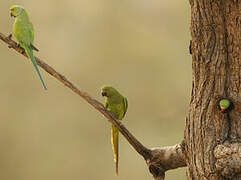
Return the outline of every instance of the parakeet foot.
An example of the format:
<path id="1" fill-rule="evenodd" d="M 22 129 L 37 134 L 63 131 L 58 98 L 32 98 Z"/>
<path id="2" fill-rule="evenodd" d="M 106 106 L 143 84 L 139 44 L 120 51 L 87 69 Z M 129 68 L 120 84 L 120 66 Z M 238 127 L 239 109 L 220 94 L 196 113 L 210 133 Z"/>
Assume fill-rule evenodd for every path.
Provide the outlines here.
<path id="1" fill-rule="evenodd" d="M 7 38 L 5 39 L 11 40 L 12 36 L 11 32 L 8 37 L 7 35 Z M 7 46 L 10 48 L 12 48 L 12 45 Z"/>
<path id="2" fill-rule="evenodd" d="M 23 54 L 25 54 L 25 50 L 23 48 L 22 49 L 20 45 L 21 50 L 21 54 L 25 55 Z"/>
<path id="3" fill-rule="evenodd" d="M 11 40 L 12 36 L 11 32 L 8 37 L 7 35 L 7 39 Z"/>
<path id="4" fill-rule="evenodd" d="M 23 54 L 24 56 L 25 51 L 18 42 L 17 47 L 21 49 L 21 54 Z"/>

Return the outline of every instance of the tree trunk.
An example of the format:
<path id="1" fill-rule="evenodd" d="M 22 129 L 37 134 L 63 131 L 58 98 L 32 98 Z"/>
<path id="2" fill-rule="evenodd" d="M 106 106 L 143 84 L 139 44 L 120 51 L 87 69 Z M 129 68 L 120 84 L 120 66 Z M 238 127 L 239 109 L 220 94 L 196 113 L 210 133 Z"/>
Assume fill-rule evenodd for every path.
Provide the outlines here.
<path id="1" fill-rule="evenodd" d="M 241 10 L 241 4 L 239 0 L 190 0 L 191 10 L 191 25 L 190 29 L 191 33 L 190 51 L 192 55 L 192 66 L 193 70 L 192 91 L 189 113 L 186 120 L 185 135 L 185 150 L 186 162 L 188 167 L 187 174 L 187 179 L 206 180 L 241 179 L 240 169 L 241 165 L 240 159 L 236 161 L 236 167 L 234 168 L 226 160 L 231 159 L 240 158 L 241 148 L 241 64 L 240 56 L 241 20 L 240 14 Z M 226 113 L 222 113 L 218 107 L 219 101 L 223 98 L 228 98 L 233 104 Z M 222 155 L 217 155 L 220 150 L 228 147 L 231 153 Z M 236 151 L 236 158 L 234 155 Z"/>

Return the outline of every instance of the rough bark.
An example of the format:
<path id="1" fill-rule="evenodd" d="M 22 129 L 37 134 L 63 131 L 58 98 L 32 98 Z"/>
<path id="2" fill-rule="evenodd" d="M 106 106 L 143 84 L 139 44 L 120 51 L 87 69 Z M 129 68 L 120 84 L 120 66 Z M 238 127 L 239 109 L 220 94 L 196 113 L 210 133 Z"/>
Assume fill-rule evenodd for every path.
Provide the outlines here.
<path id="1" fill-rule="evenodd" d="M 240 44 L 241 32 L 240 27 L 241 23 L 240 10 L 241 3 L 237 0 L 190 0 L 191 10 L 191 41 L 190 48 L 192 55 L 192 64 L 193 72 L 192 91 L 189 114 L 186 119 L 185 138 L 185 150 L 187 166 L 187 175 L 188 179 L 207 180 L 241 179 L 240 170 L 241 165 L 240 160 L 241 154 L 240 150 L 241 134 L 241 73 Z M 226 113 L 222 113 L 218 107 L 219 99 L 226 98 L 232 102 L 232 106 Z"/>
<path id="2" fill-rule="evenodd" d="M 167 170 L 174 169 L 181 167 L 185 167 L 186 165 L 185 157 L 184 152 L 184 141 L 180 144 L 178 144 L 173 146 L 154 148 L 151 149 L 151 157 L 145 160 L 148 166 L 150 172 L 153 176 L 155 180 L 164 180 L 165 178 L 165 173 Z"/>

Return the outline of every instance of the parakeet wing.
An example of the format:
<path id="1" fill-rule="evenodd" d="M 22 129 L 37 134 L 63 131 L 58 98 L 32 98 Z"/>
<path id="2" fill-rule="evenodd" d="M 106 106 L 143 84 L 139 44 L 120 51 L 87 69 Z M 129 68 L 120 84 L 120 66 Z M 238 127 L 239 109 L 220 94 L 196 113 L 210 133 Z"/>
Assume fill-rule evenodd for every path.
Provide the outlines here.
<path id="1" fill-rule="evenodd" d="M 19 42 L 20 44 L 24 44 L 25 45 L 30 46 L 31 43 L 33 43 L 34 38 L 33 25 L 31 23 L 19 22 L 16 24 L 15 25 L 13 29 L 13 32 L 15 36 Z"/>
<path id="2" fill-rule="evenodd" d="M 28 23 L 29 28 L 30 32 L 31 44 L 29 45 L 33 44 L 34 38 L 34 31 L 33 24 L 32 23 Z"/>
<path id="3" fill-rule="evenodd" d="M 124 115 L 123 115 L 124 117 L 127 111 L 128 106 L 128 102 L 126 97 L 123 98 L 124 110 Z"/>

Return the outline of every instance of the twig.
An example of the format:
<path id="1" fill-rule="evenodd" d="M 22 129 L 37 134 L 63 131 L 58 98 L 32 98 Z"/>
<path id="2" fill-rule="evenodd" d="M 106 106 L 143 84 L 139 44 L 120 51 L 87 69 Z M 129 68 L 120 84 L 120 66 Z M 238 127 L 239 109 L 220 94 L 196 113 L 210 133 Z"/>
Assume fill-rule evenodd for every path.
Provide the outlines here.
<path id="1" fill-rule="evenodd" d="M 183 143 L 171 147 L 167 147 L 155 149 L 151 150 L 147 148 L 135 138 L 119 120 L 115 119 L 113 115 L 103 106 L 103 104 L 91 97 L 88 93 L 83 91 L 78 88 L 71 82 L 61 74 L 54 69 L 43 61 L 36 57 L 35 57 L 38 65 L 51 75 L 54 77 L 77 94 L 84 99 L 101 113 L 113 124 L 117 127 L 120 132 L 127 140 L 136 151 L 145 159 L 150 171 L 153 175 L 154 179 L 158 180 L 160 179 L 164 179 L 165 175 L 165 171 L 176 168 L 186 166 L 186 165 L 183 153 Z M 23 48 L 20 47 L 16 42 L 11 39 L 11 36 L 6 36 L 0 32 L 0 39 L 6 43 L 7 43 L 9 48 L 13 48 L 15 50 L 26 57 L 28 56 L 24 52 Z"/>

